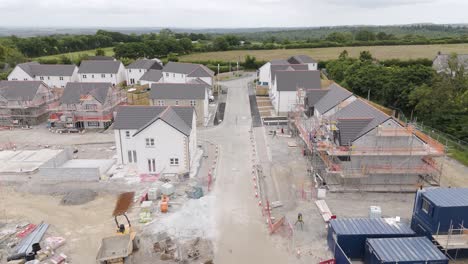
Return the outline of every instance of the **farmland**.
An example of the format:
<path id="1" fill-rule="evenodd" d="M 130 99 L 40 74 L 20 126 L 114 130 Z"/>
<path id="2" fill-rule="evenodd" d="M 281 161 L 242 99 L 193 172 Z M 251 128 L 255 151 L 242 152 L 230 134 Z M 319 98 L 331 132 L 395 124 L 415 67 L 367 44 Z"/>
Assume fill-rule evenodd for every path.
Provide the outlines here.
<path id="1" fill-rule="evenodd" d="M 230 61 L 243 60 L 246 55 L 252 55 L 261 61 L 268 61 L 272 59 L 280 59 L 299 54 L 303 54 L 308 55 L 317 60 L 325 60 L 336 59 L 341 52 L 346 49 L 351 57 L 355 57 L 359 56 L 359 52 L 366 50 L 370 51 L 375 58 L 380 59 L 409 59 L 424 58 L 433 59 L 440 50 L 443 53 L 450 53 L 455 52 L 461 54 L 468 53 L 468 44 L 443 44 L 441 45 L 424 45 L 390 46 L 373 46 L 351 47 L 318 48 L 308 49 L 289 49 L 267 50 L 237 50 L 217 52 L 197 53 L 181 56 L 179 60 L 188 62 L 197 61 L 205 61 L 209 60 L 216 61 Z"/>
<path id="2" fill-rule="evenodd" d="M 94 49 L 90 50 L 80 51 L 67 53 L 45 56 L 34 58 L 34 60 L 45 59 L 45 60 L 52 59 L 58 59 L 61 57 L 59 56 L 65 55 L 71 59 L 72 60 L 78 59 L 80 55 L 86 54 L 90 56 L 94 56 L 96 51 L 96 49 Z M 102 50 L 104 50 L 106 56 L 113 56 L 114 54 L 113 47 L 109 47 L 105 48 L 102 48 Z"/>

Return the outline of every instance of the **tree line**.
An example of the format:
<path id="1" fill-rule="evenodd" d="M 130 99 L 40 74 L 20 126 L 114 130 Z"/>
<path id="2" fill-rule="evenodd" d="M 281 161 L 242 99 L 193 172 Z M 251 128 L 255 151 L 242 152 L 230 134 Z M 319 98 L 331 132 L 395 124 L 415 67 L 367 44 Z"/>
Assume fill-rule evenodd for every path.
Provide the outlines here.
<path id="1" fill-rule="evenodd" d="M 456 55 L 452 55 L 449 64 L 449 70 L 445 73 L 436 73 L 428 63 L 423 60 L 400 64 L 393 60 L 389 63 L 381 62 L 373 58 L 369 51 L 362 51 L 359 58 L 350 58 L 346 51 L 342 51 L 338 59 L 326 62 L 326 71 L 330 78 L 360 96 L 366 98 L 370 95 L 370 100 L 405 114 L 405 116 L 463 140 L 468 140 L 468 75 L 462 64 L 457 61 Z"/>

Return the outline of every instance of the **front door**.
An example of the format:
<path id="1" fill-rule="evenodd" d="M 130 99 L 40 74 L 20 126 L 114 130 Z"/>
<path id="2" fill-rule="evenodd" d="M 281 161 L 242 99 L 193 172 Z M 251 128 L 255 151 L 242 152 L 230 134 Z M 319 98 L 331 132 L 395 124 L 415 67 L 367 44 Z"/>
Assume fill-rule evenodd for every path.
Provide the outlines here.
<path id="1" fill-rule="evenodd" d="M 154 173 L 156 172 L 155 159 L 149 159 L 147 160 L 148 162 L 148 169 L 149 173 Z"/>

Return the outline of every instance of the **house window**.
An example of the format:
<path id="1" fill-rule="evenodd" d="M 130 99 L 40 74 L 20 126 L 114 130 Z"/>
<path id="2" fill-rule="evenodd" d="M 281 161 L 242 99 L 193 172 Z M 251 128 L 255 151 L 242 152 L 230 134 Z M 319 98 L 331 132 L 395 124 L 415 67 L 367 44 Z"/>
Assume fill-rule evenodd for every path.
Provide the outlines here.
<path id="1" fill-rule="evenodd" d="M 158 106 L 164 106 L 165 104 L 164 100 L 158 100 Z"/>
<path id="2" fill-rule="evenodd" d="M 25 78 L 23 79 L 26 81 L 29 79 Z"/>
<path id="3" fill-rule="evenodd" d="M 175 77 L 175 73 L 173 73 L 173 77 Z"/>
<path id="4" fill-rule="evenodd" d="M 135 79 L 133 78 L 130 79 L 130 84 L 134 84 L 135 83 Z"/>
<path id="5" fill-rule="evenodd" d="M 129 150 L 128 153 L 128 159 L 129 163 L 136 163 L 137 161 L 137 157 L 136 150 Z"/>
<path id="6" fill-rule="evenodd" d="M 99 122 L 97 121 L 91 121 L 87 122 L 88 127 L 99 127 Z"/>
<path id="7" fill-rule="evenodd" d="M 65 79 L 63 78 L 65 77 L 61 76 L 60 75 L 59 80 L 63 80 L 62 81 Z"/>
<path id="8" fill-rule="evenodd" d="M 140 74 L 141 73 L 141 69 L 139 69 Z"/>
<path id="9" fill-rule="evenodd" d="M 147 160 L 148 162 L 148 171 L 151 172 L 156 172 L 155 163 L 155 159 L 149 159 Z"/>
<path id="10" fill-rule="evenodd" d="M 95 110 L 97 109 L 97 105 L 95 104 L 85 104 L 85 109 L 88 110 Z"/>
<path id="11" fill-rule="evenodd" d="M 175 102 L 176 107 L 177 106 L 179 105 L 179 101 L 177 99 Z"/>
<path id="12" fill-rule="evenodd" d="M 179 159 L 177 158 L 170 158 L 170 165 L 173 166 L 178 166 L 179 164 Z"/>
<path id="13" fill-rule="evenodd" d="M 169 75 L 169 73 L 166 73 L 166 77 L 170 76 Z"/>
<path id="14" fill-rule="evenodd" d="M 190 100 L 190 105 L 192 106 L 196 106 L 196 101 L 194 100 Z"/>
<path id="15" fill-rule="evenodd" d="M 130 131 L 125 131 L 126 138 L 130 138 Z"/>
<path id="16" fill-rule="evenodd" d="M 50 80 L 50 76 L 48 76 L 47 79 Z"/>
<path id="17" fill-rule="evenodd" d="M 104 78 L 105 78 L 105 74 L 101 74 L 101 77 Z"/>
<path id="18" fill-rule="evenodd" d="M 155 143 L 154 138 L 148 138 L 144 139 L 146 140 L 146 147 L 154 147 Z"/>
<path id="19" fill-rule="evenodd" d="M 129 69 L 129 73 L 131 73 L 131 69 Z"/>
<path id="20" fill-rule="evenodd" d="M 113 74 L 110 74 L 110 77 L 113 77 Z"/>
<path id="21" fill-rule="evenodd" d="M 91 78 L 94 78 L 94 75 L 91 75 Z"/>
<path id="22" fill-rule="evenodd" d="M 422 211 L 429 215 L 432 214 L 432 208 L 430 204 L 426 199 L 422 199 L 422 203 L 421 207 Z"/>
<path id="23" fill-rule="evenodd" d="M 44 77 L 42 76 L 40 76 L 40 80 L 44 80 Z"/>
<path id="24" fill-rule="evenodd" d="M 87 78 L 87 75 L 82 75 L 82 78 L 85 79 Z"/>

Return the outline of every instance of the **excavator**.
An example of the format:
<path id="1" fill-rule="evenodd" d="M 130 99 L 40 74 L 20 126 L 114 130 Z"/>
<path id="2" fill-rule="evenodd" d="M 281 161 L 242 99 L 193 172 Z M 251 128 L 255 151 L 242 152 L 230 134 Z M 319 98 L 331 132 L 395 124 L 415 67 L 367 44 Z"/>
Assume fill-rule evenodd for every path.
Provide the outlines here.
<path id="1" fill-rule="evenodd" d="M 112 215 L 114 218 L 116 226 L 116 234 L 109 237 L 103 238 L 97 254 L 96 261 L 97 264 L 132 264 L 132 255 L 134 251 L 138 250 L 140 244 L 140 240 L 136 232 L 133 228 L 127 215 L 128 209 L 132 206 L 134 199 L 135 192 L 126 192 L 119 195 Z M 124 218 L 127 224 L 118 221 L 123 218 Z"/>

